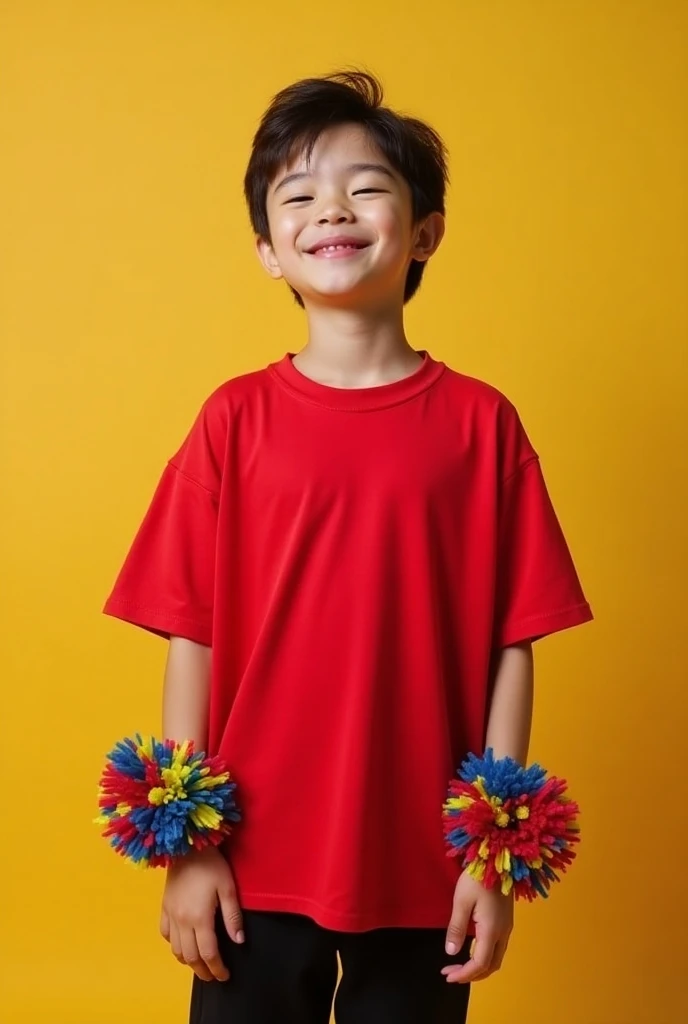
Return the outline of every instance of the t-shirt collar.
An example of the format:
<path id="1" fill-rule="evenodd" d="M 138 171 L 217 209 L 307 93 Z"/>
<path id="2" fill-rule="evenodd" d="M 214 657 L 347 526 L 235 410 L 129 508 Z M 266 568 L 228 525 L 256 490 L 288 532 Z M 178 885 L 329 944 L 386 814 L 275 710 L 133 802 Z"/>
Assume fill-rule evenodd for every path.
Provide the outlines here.
<path id="1" fill-rule="evenodd" d="M 412 374 L 391 383 L 365 388 L 341 388 L 316 382 L 299 371 L 294 364 L 294 353 L 287 353 L 282 359 L 270 365 L 270 370 L 282 385 L 305 400 L 334 410 L 355 411 L 368 411 L 382 409 L 408 401 L 430 388 L 442 375 L 446 367 L 444 363 L 434 360 L 426 350 L 420 350 L 417 354 L 422 357 L 422 363 Z"/>

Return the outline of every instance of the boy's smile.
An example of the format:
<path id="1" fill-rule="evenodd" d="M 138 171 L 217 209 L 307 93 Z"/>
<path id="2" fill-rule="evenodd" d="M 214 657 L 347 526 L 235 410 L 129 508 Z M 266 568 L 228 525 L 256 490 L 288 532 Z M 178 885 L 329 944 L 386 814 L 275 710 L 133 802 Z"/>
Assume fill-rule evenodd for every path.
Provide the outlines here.
<path id="1" fill-rule="evenodd" d="M 336 235 L 323 238 L 305 252 L 309 255 L 321 258 L 346 258 L 357 254 L 369 247 L 370 242 L 347 235 Z"/>

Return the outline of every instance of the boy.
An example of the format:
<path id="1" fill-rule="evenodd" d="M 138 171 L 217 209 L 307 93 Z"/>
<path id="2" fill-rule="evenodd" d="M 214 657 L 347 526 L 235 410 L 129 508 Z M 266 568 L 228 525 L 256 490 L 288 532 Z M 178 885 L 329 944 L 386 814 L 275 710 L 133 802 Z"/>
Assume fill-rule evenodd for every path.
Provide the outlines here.
<path id="1" fill-rule="evenodd" d="M 493 388 L 452 371 L 406 340 L 402 313 L 443 237 L 446 170 L 444 145 L 432 128 L 383 108 L 380 86 L 366 74 L 346 74 L 300 82 L 277 95 L 257 130 L 244 184 L 260 260 L 271 277 L 285 280 L 305 312 L 308 340 L 300 352 L 219 387 L 205 402 L 191 431 L 167 466 L 105 611 L 170 639 L 163 702 L 163 735 L 221 755 L 237 781 L 243 817 L 223 854 L 214 849 L 188 855 L 168 870 L 160 926 L 176 957 L 195 971 L 190 1024 L 328 1024 L 340 959 L 343 977 L 334 1001 L 337 1024 L 458 1024 L 466 1019 L 470 983 L 499 969 L 513 925 L 513 899 L 480 885 L 445 855 L 440 812 L 449 781 L 469 751 L 527 759 L 533 692 L 532 641 L 592 618 L 532 449 L 513 406 Z"/>

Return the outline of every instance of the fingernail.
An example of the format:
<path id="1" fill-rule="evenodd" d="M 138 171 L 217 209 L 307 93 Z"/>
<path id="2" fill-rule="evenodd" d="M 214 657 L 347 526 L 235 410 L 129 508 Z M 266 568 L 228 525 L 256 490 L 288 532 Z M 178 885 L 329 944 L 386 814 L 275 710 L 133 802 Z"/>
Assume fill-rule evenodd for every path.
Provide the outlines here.
<path id="1" fill-rule="evenodd" d="M 239 944 L 243 944 L 245 940 L 245 936 L 243 931 L 238 931 L 236 935 L 236 942 Z"/>
<path id="2" fill-rule="evenodd" d="M 446 946 L 446 950 L 447 954 L 452 955 L 456 955 L 457 951 L 457 946 L 452 942 L 447 942 Z"/>

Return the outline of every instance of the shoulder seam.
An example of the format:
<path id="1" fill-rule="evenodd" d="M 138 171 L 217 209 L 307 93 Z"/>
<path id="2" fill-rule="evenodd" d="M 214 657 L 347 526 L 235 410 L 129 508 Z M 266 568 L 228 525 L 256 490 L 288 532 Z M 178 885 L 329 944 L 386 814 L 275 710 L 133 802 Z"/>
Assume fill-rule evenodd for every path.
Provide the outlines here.
<path id="1" fill-rule="evenodd" d="M 215 500 L 218 500 L 218 494 L 184 471 L 171 459 L 168 461 L 168 465 L 180 476 L 187 481 L 200 489 Z"/>
<path id="2" fill-rule="evenodd" d="M 502 485 L 505 485 L 529 466 L 534 463 L 539 462 L 539 457 L 536 453 L 530 456 L 502 480 Z"/>

